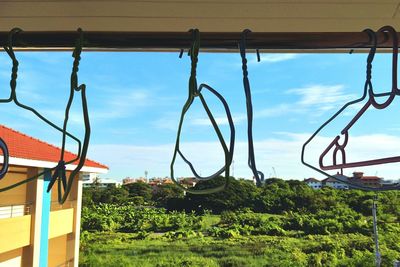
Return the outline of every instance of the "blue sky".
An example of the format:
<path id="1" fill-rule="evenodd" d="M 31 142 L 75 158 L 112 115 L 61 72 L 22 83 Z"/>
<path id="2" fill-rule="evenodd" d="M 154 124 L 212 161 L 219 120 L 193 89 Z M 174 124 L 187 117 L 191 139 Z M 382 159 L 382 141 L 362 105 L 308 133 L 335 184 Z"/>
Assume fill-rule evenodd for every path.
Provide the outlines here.
<path id="1" fill-rule="evenodd" d="M 187 87 L 190 69 L 190 57 L 178 58 L 178 53 L 98 52 L 83 52 L 78 79 L 87 86 L 92 132 L 89 158 L 105 163 L 110 167 L 110 172 L 104 177 L 119 178 L 143 176 L 146 169 L 153 176 L 169 176 L 169 168 L 180 112 L 187 96 Z M 261 62 L 256 62 L 255 54 L 249 52 L 249 77 L 252 88 L 254 111 L 254 134 L 257 164 L 267 177 L 274 175 L 273 167 L 279 177 L 301 179 L 312 176 L 322 178 L 324 177 L 300 164 L 300 147 L 316 128 L 345 103 L 360 96 L 364 87 L 366 54 L 262 54 Z M 16 52 L 20 65 L 17 92 L 20 102 L 34 107 L 57 124 L 61 126 L 69 91 L 69 79 L 73 60 L 70 52 Z M 206 83 L 220 92 L 229 104 L 235 121 L 237 145 L 235 149 L 234 176 L 250 178 L 252 173 L 246 166 L 246 112 L 242 80 L 241 61 L 239 53 L 199 53 L 198 84 Z M 370 110 L 352 129 L 348 160 L 371 159 L 384 156 L 397 156 L 396 149 L 400 144 L 400 124 L 396 115 L 398 104 L 396 99 L 387 110 Z M 203 176 L 220 168 L 224 160 L 215 135 L 198 100 L 196 100 L 187 116 L 184 126 L 181 149 L 193 161 Z M 16 107 L 12 104 L 0 104 L 3 124 L 56 145 L 60 145 L 62 135 L 41 122 L 31 114 Z M 307 152 L 307 159 L 315 165 L 321 152 L 360 109 L 362 105 L 354 105 L 328 127 L 312 144 Z M 378 54 L 374 62 L 373 73 L 374 86 L 377 92 L 385 92 L 391 90 L 391 54 Z M 0 98 L 8 97 L 11 62 L 5 53 L 0 53 Z M 398 163 L 382 166 L 375 166 L 356 170 L 389 178 L 398 178 Z M 79 136 L 83 134 L 82 116 L 79 98 L 76 98 L 71 114 L 69 130 Z M 221 105 L 212 95 L 205 93 L 206 98 L 225 135 L 228 136 L 228 128 Z M 179 160 L 176 167 L 176 176 L 190 176 L 189 169 Z M 73 152 L 76 148 L 71 141 L 67 147 Z M 345 170 L 348 174 L 354 170 Z"/>

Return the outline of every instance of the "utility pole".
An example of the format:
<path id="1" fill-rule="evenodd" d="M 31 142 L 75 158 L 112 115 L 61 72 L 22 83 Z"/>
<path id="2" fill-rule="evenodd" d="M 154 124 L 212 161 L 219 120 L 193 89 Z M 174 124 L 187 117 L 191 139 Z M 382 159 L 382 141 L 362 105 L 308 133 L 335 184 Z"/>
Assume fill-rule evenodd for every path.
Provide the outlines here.
<path id="1" fill-rule="evenodd" d="M 381 255 L 379 251 L 378 229 L 377 226 L 377 206 L 376 199 L 377 201 L 377 197 L 375 194 L 373 201 L 372 211 L 373 219 L 373 227 L 375 246 L 375 257 L 376 255 L 375 262 L 377 267 L 380 267 L 381 263 Z"/>

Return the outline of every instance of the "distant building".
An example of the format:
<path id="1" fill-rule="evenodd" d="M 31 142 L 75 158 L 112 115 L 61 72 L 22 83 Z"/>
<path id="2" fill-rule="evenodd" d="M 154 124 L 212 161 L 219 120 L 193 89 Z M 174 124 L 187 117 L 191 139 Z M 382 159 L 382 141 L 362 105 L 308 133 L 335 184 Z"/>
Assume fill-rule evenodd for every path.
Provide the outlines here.
<path id="1" fill-rule="evenodd" d="M 175 183 L 171 180 L 173 179 L 166 178 L 164 179 L 163 180 L 163 184 L 173 184 Z"/>
<path id="2" fill-rule="evenodd" d="M 377 188 L 382 186 L 382 180 L 384 179 L 377 176 L 364 176 L 364 173 L 362 172 L 353 172 L 353 177 L 349 180 L 352 182 L 358 183 L 364 186 L 374 187 Z"/>
<path id="3" fill-rule="evenodd" d="M 138 182 L 147 183 L 147 179 L 142 177 L 136 178 L 127 177 L 122 180 L 122 185 L 125 185 Z"/>
<path id="4" fill-rule="evenodd" d="M 99 178 L 97 177 L 91 180 L 87 180 L 83 182 L 83 187 L 86 188 L 95 188 L 93 187 L 101 188 L 105 188 L 114 187 L 118 188 L 122 186 L 122 182 L 113 179 L 107 178 Z"/>
<path id="5" fill-rule="evenodd" d="M 169 178 L 150 178 L 148 184 L 154 187 L 156 186 L 168 184 L 173 184 L 173 181 Z"/>
<path id="6" fill-rule="evenodd" d="M 321 181 L 322 183 L 322 187 L 331 187 L 337 189 L 349 189 L 349 185 L 344 182 L 340 182 L 343 181 L 348 181 L 348 177 L 344 175 L 338 173 L 332 176 L 338 179 L 335 179 L 331 177 L 329 177 Z"/>
<path id="7" fill-rule="evenodd" d="M 122 182 L 123 185 L 130 184 L 135 182 L 135 179 L 133 178 L 127 177 L 123 179 Z"/>
<path id="8" fill-rule="evenodd" d="M 400 183 L 400 180 L 388 180 L 382 179 L 381 182 L 382 187 L 387 186 L 392 186 L 396 184 Z"/>
<path id="9" fill-rule="evenodd" d="M 186 185 L 190 187 L 194 187 L 197 183 L 197 179 L 193 177 L 189 178 L 183 178 L 179 179 L 179 183 L 183 185 Z"/>
<path id="10" fill-rule="evenodd" d="M 57 181 L 48 193 L 47 189 L 52 177 L 51 168 L 55 167 L 60 159 L 61 149 L 57 147 L 4 126 L 0 124 L 0 136 L 6 142 L 9 152 L 9 169 L 4 178 L 0 180 L 0 188 L 20 182 L 36 174 L 43 173 L 36 179 L 4 192 L 0 192 L 0 266 L 6 267 L 17 266 L 78 266 L 82 191 L 82 182 L 99 173 L 107 173 L 108 167 L 100 163 L 87 159 L 79 173 L 72 182 L 72 189 L 63 205 L 58 204 L 58 185 Z M 66 166 L 67 176 L 76 168 L 77 161 Z M 65 150 L 65 162 L 77 156 Z"/>
<path id="11" fill-rule="evenodd" d="M 309 186 L 314 189 L 321 189 L 322 187 L 322 182 L 314 178 L 306 178 L 308 179 L 304 179 L 304 182 Z"/>

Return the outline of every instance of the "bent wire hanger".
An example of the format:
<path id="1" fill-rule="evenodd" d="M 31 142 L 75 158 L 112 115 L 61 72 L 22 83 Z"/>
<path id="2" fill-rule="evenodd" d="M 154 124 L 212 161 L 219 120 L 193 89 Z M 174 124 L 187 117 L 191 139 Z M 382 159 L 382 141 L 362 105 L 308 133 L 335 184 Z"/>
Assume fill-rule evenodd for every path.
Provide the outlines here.
<path id="1" fill-rule="evenodd" d="M 8 170 L 9 164 L 9 153 L 8 148 L 6 144 L 3 139 L 0 138 L 0 148 L 2 152 L 3 158 L 2 169 L 1 167 L 0 174 L 0 179 L 2 179 L 6 174 Z"/>
<path id="2" fill-rule="evenodd" d="M 228 105 L 225 99 L 214 89 L 206 84 L 202 84 L 197 88 L 196 70 L 197 68 L 198 56 L 200 45 L 200 34 L 198 29 L 192 29 L 192 45 L 189 51 L 190 59 L 191 57 L 191 74 L 189 80 L 188 93 L 188 97 L 183 107 L 179 123 L 175 147 L 172 160 L 170 166 L 171 178 L 177 186 L 186 191 L 193 194 L 204 194 L 217 192 L 226 188 L 229 180 L 229 169 L 233 159 L 235 136 L 235 129 L 231 113 Z M 180 149 L 180 137 L 184 119 L 186 114 L 196 97 L 199 97 L 203 107 L 205 110 L 217 135 L 225 156 L 225 163 L 223 167 L 212 175 L 205 177 L 200 176 L 196 171 L 192 164 L 183 154 Z M 209 180 L 217 177 L 225 171 L 225 180 L 224 184 L 215 188 L 197 190 L 184 187 L 174 178 L 174 166 L 177 154 L 179 154 L 183 160 L 190 168 L 196 179 L 203 180 Z M 215 120 L 213 115 L 208 106 L 202 92 L 203 88 L 207 90 L 217 97 L 223 105 L 225 110 L 230 129 L 230 140 L 229 149 L 227 146 L 223 136 Z"/>
<path id="3" fill-rule="evenodd" d="M 5 50 L 8 54 L 12 60 L 13 65 L 12 70 L 10 85 L 11 89 L 11 93 L 9 99 L 0 99 L 0 103 L 14 102 L 16 105 L 33 113 L 43 121 L 55 129 L 63 133 L 63 139 L 66 135 L 71 138 L 77 142 L 78 146 L 78 152 L 77 156 L 73 159 L 68 161 L 64 165 L 70 164 L 78 160 L 81 160 L 83 155 L 86 157 L 86 152 L 82 150 L 82 145 L 80 140 L 76 137 L 72 135 L 64 129 L 59 127 L 47 119 L 36 110 L 19 102 L 17 98 L 16 90 L 18 67 L 19 63 L 14 54 L 12 42 L 14 35 L 22 30 L 18 28 L 14 28 L 16 29 L 11 30 L 9 35 L 8 42 L 8 46 L 4 47 Z M 34 180 L 46 173 L 60 168 L 59 164 L 52 168 L 39 173 L 29 178 L 16 183 L 4 188 L 0 188 L 0 192 L 6 191 L 24 184 Z M 77 71 L 77 66 L 75 74 L 71 75 L 71 87 L 73 83 L 73 77 L 74 75 L 76 80 Z M 82 99 L 82 104 L 86 107 L 86 98 L 83 94 Z M 79 42 L 82 46 L 82 33 L 79 28 L 80 35 Z M 85 116 L 85 107 L 84 109 L 84 118 Z M 85 150 L 85 143 L 83 148 Z M 86 112 L 87 114 L 87 107 Z M 86 141 L 86 134 L 85 139 Z"/>
<path id="4" fill-rule="evenodd" d="M 319 164 L 321 169 L 326 170 L 349 168 L 391 163 L 400 161 L 400 156 L 355 162 L 348 163 L 346 160 L 346 151 L 345 149 L 348 142 L 349 136 L 348 132 L 351 128 L 370 107 L 372 106 L 377 109 L 383 109 L 390 105 L 394 98 L 399 92 L 397 85 L 397 68 L 398 50 L 397 43 L 398 45 L 397 34 L 392 27 L 384 27 L 378 31 L 386 31 L 390 33 L 392 37 L 393 44 L 392 67 L 392 88 L 387 99 L 384 103 L 380 104 L 375 100 L 376 95 L 374 94 L 372 85 L 370 86 L 368 91 L 369 99 L 361 109 L 345 128 L 341 132 L 344 137 L 344 141 L 342 145 L 339 145 L 340 136 L 337 136 L 324 151 L 319 158 Z M 334 148 L 332 155 L 333 164 L 329 166 L 324 166 L 323 161 L 324 159 L 332 148 Z M 340 152 L 342 156 L 342 164 L 337 164 L 337 152 Z"/>
<path id="5" fill-rule="evenodd" d="M 79 36 L 74 49 L 73 54 L 74 59 L 71 77 L 70 96 L 65 111 L 65 115 L 63 127 L 62 144 L 59 163 L 55 168 L 54 173 L 46 191 L 50 191 L 56 180 L 58 181 L 58 201 L 61 205 L 65 202 L 72 187 L 74 179 L 79 173 L 85 162 L 90 139 L 90 134 L 91 130 L 86 95 L 86 85 L 82 84 L 78 86 L 78 76 L 80 57 L 82 50 L 84 38 L 83 40 L 83 31 L 79 28 L 78 30 Z M 70 174 L 67 182 L 66 165 L 75 161 L 75 160 L 66 162 L 64 161 L 68 121 L 70 109 L 74 98 L 75 91 L 77 92 L 81 91 L 81 96 L 83 115 L 85 128 L 84 139 L 81 154 L 77 165 L 75 168 Z"/>
<path id="6" fill-rule="evenodd" d="M 246 105 L 248 125 L 247 129 L 248 141 L 248 165 L 252 171 L 254 177 L 256 181 L 257 186 L 260 186 L 264 180 L 264 174 L 256 168 L 255 155 L 254 149 L 253 134 L 253 111 L 251 94 L 250 83 L 248 77 L 247 63 L 246 54 L 246 38 L 248 33 L 251 32 L 248 28 L 242 32 L 241 40 L 239 44 L 241 58 L 242 58 L 243 82 L 246 99 Z M 259 62 L 259 54 L 257 50 L 258 60 Z"/>
<path id="7" fill-rule="evenodd" d="M 393 41 L 392 74 L 392 88 L 390 92 L 376 94 L 373 90 L 373 86 L 371 81 L 372 75 L 372 62 L 376 51 L 377 45 L 376 35 L 372 30 L 368 29 L 364 31 L 368 34 L 373 45 L 370 50 L 367 60 L 366 77 L 363 94 L 361 98 L 351 101 L 346 104 L 320 127 L 314 133 L 303 145 L 301 155 L 301 160 L 303 164 L 329 177 L 359 189 L 375 191 L 383 191 L 387 190 L 400 189 L 400 184 L 398 183 L 392 186 L 387 186 L 379 188 L 375 188 L 366 186 L 333 176 L 323 171 L 325 170 L 340 169 L 354 167 L 374 165 L 400 161 L 400 157 L 395 157 L 371 160 L 349 163 L 346 162 L 346 154 L 345 150 L 349 137 L 348 131 L 371 105 L 377 109 L 383 109 L 390 105 L 396 95 L 399 95 L 400 90 L 397 87 L 397 67 L 398 41 L 396 31 L 390 26 L 384 26 L 377 32 L 389 33 Z M 369 97 L 367 102 L 345 128 L 340 133 L 345 136 L 342 146 L 339 143 L 340 136 L 337 136 L 323 152 L 319 158 L 319 163 L 321 170 L 304 161 L 304 156 L 306 147 L 322 129 L 340 114 L 349 106 L 362 101 L 368 96 Z M 333 164 L 328 166 L 323 165 L 323 159 L 333 148 L 332 157 Z M 379 104 L 375 99 L 375 97 L 389 96 L 385 103 Z M 337 155 L 339 151 L 342 156 L 342 163 L 338 164 L 337 161 Z"/>

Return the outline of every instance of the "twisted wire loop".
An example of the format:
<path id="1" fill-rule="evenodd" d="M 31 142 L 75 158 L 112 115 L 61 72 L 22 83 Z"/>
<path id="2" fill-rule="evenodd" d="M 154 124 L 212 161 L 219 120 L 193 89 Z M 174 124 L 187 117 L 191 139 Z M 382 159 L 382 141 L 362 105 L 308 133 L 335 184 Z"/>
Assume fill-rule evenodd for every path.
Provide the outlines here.
<path id="1" fill-rule="evenodd" d="M 84 40 L 83 36 L 83 32 L 80 28 L 78 29 L 79 37 L 76 42 L 75 48 L 72 55 L 74 59 L 72 71 L 71 75 L 70 94 L 65 111 L 65 114 L 63 126 L 62 143 L 59 163 L 55 168 L 54 173 L 47 189 L 48 193 L 51 189 L 57 180 L 58 183 L 58 201 L 61 205 L 65 202 L 72 187 L 74 179 L 79 173 L 85 162 L 90 139 L 90 134 L 91 130 L 86 95 L 86 85 L 84 84 L 78 85 L 78 78 L 79 64 Z M 76 161 L 75 159 L 66 162 L 64 158 L 65 154 L 65 150 L 67 131 L 68 122 L 70 109 L 74 98 L 75 92 L 80 92 L 81 94 L 82 109 L 85 129 L 84 138 L 81 152 L 77 166 L 72 171 L 67 179 L 66 169 L 66 165 L 70 164 Z"/>
<path id="2" fill-rule="evenodd" d="M 78 147 L 78 152 L 75 158 L 65 163 L 65 164 L 69 164 L 76 161 L 81 158 L 82 153 L 82 144 L 80 140 L 76 137 L 67 131 L 61 128 L 46 118 L 42 115 L 35 109 L 22 103 L 18 101 L 16 90 L 18 73 L 18 69 L 19 63 L 15 55 L 13 48 L 13 39 L 15 35 L 22 31 L 20 28 L 15 28 L 10 31 L 8 38 L 8 45 L 3 47 L 11 59 L 12 61 L 12 70 L 10 84 L 10 90 L 11 88 L 10 96 L 6 99 L 0 99 L 0 103 L 8 103 L 13 102 L 19 107 L 23 109 L 27 110 L 31 112 L 41 120 L 55 129 L 63 133 L 63 136 L 67 136 L 75 141 Z M 34 180 L 46 173 L 51 172 L 59 168 L 59 164 L 54 167 L 41 172 L 33 176 L 21 181 L 6 187 L 0 188 L 0 193 L 14 188 Z M 3 150 L 3 163 L 8 162 L 9 155 L 8 150 Z M 2 139 L 0 142 L 0 149 L 3 149 L 2 140 L 5 146 L 5 143 Z M 1 175 L 5 171 L 4 164 L 3 168 L 0 172 Z"/>
<path id="3" fill-rule="evenodd" d="M 9 166 L 9 153 L 8 148 L 6 144 L 3 139 L 0 138 L 0 148 L 2 152 L 3 157 L 3 161 L 2 166 L 0 170 L 0 179 L 4 178 L 8 170 Z"/>
<path id="4" fill-rule="evenodd" d="M 248 165 L 251 170 L 256 181 L 256 185 L 261 186 L 264 180 L 264 175 L 261 171 L 257 170 L 255 157 L 253 137 L 253 112 L 251 92 L 250 83 L 248 77 L 247 63 L 246 54 L 246 42 L 247 34 L 252 31 L 248 30 L 250 29 L 245 29 L 242 33 L 241 40 L 239 44 L 241 58 L 242 58 L 243 82 L 246 99 L 246 104 L 248 127 L 247 126 L 248 146 Z M 259 54 L 257 50 L 257 60 L 260 61 Z"/>
<path id="5" fill-rule="evenodd" d="M 384 109 L 392 102 L 395 95 L 399 95 L 400 90 L 397 87 L 397 62 L 398 46 L 397 34 L 393 27 L 389 26 L 384 26 L 378 30 L 378 32 L 389 33 L 393 41 L 392 82 L 392 88 L 390 92 L 380 93 L 374 93 L 372 82 L 372 64 L 377 48 L 377 40 L 376 33 L 370 29 L 363 30 L 368 36 L 372 44 L 367 58 L 366 73 L 366 79 L 362 97 L 347 103 L 325 122 L 320 126 L 302 146 L 301 156 L 301 160 L 304 165 L 328 177 L 358 189 L 370 191 L 379 191 L 396 190 L 400 189 L 400 182 L 390 186 L 379 187 L 377 188 L 362 185 L 361 183 L 350 181 L 339 176 L 333 176 L 324 171 L 327 170 L 340 169 L 343 174 L 343 168 L 347 168 L 374 165 L 400 161 L 400 157 L 395 157 L 371 160 L 349 163 L 346 162 L 345 148 L 348 142 L 348 131 L 357 121 L 371 105 L 377 109 Z M 323 152 L 319 158 L 319 168 L 316 167 L 305 161 L 305 150 L 307 146 L 316 136 L 323 129 L 347 108 L 352 105 L 360 102 L 367 98 L 368 95 L 368 100 L 361 109 L 350 122 L 341 132 L 344 137 L 344 141 L 342 145 L 339 144 L 340 135 L 336 137 Z M 334 148 L 333 157 L 333 164 L 329 166 L 323 165 L 323 159 L 333 147 Z M 384 103 L 380 104 L 376 102 L 375 98 L 384 96 L 390 96 Z M 337 163 L 336 157 L 339 150 L 342 155 L 342 163 Z"/>
<path id="6" fill-rule="evenodd" d="M 194 194 L 205 194 L 218 192 L 226 188 L 229 182 L 229 169 L 233 159 L 235 136 L 235 129 L 231 113 L 228 104 L 221 94 L 207 84 L 202 84 L 197 88 L 196 68 L 197 69 L 198 56 L 200 45 L 200 34 L 198 29 L 192 29 L 191 31 L 193 40 L 189 53 L 191 60 L 191 71 L 188 88 L 188 97 L 183 107 L 179 122 L 175 147 L 170 167 L 171 178 L 177 186 L 187 192 Z M 183 154 L 180 149 L 180 140 L 183 123 L 186 114 L 196 97 L 199 97 L 202 105 L 207 114 L 224 152 L 225 161 L 224 166 L 212 175 L 204 177 L 199 175 L 190 161 Z M 191 170 L 195 178 L 202 180 L 209 180 L 218 177 L 225 171 L 225 180 L 223 184 L 217 187 L 213 188 L 199 190 L 183 187 L 174 177 L 174 166 L 177 155 L 179 155 Z M 230 140 L 229 149 L 227 146 L 223 136 L 213 115 L 207 104 L 202 92 L 204 90 L 208 91 L 218 98 L 218 100 L 222 103 L 225 110 L 230 130 Z"/>

